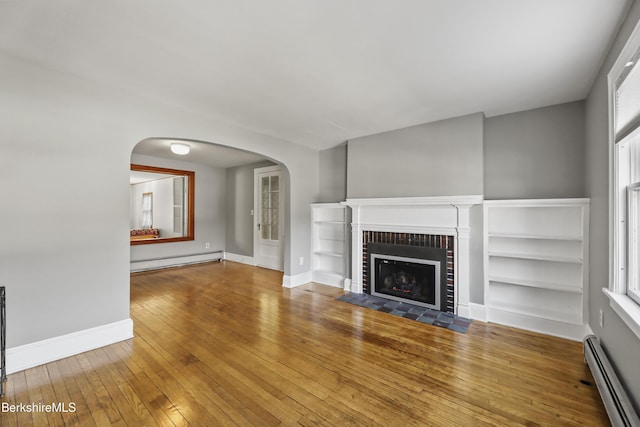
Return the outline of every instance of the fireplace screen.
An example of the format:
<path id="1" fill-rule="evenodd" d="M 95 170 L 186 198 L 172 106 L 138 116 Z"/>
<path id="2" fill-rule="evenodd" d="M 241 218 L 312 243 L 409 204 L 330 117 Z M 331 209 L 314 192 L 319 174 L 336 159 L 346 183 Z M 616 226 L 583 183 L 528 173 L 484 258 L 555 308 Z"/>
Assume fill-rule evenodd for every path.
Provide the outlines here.
<path id="1" fill-rule="evenodd" d="M 447 250 L 440 248 L 385 243 L 369 242 L 367 246 L 367 261 L 365 267 L 365 279 L 367 286 L 367 292 L 380 297 L 413 304 L 441 311 L 446 311 L 448 293 L 447 289 L 448 277 Z"/>
<path id="2" fill-rule="evenodd" d="M 396 300 L 409 302 L 435 309 L 440 311 L 441 289 L 440 279 L 441 275 L 441 266 L 439 261 L 402 257 L 389 255 L 371 254 L 372 268 L 371 280 L 372 284 L 371 294 Z"/>

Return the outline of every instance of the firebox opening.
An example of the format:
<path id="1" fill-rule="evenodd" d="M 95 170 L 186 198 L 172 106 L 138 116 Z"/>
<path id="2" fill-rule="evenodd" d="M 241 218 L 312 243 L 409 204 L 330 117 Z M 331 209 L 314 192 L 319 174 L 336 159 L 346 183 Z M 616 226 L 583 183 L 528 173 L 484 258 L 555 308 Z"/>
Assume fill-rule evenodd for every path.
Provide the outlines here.
<path id="1" fill-rule="evenodd" d="M 380 294 L 423 303 L 433 308 L 439 309 L 440 291 L 439 277 L 440 273 L 440 266 L 437 261 L 421 260 L 386 255 L 382 257 L 378 255 L 372 255 L 374 294 Z"/>
<path id="2" fill-rule="evenodd" d="M 438 310 L 446 309 L 446 251 L 438 248 L 430 248 L 400 245 L 369 243 L 369 275 L 370 283 L 369 290 L 370 294 L 402 302 L 406 302 Z"/>

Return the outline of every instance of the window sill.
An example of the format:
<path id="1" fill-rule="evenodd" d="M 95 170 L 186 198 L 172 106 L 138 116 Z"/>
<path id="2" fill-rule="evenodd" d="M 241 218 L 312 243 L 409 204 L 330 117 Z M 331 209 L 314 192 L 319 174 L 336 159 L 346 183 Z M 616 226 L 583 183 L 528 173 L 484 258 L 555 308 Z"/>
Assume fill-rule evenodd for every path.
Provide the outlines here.
<path id="1" fill-rule="evenodd" d="M 624 294 L 615 293 L 606 288 L 603 288 L 603 292 L 609 297 L 611 307 L 638 338 L 640 338 L 640 305 Z"/>

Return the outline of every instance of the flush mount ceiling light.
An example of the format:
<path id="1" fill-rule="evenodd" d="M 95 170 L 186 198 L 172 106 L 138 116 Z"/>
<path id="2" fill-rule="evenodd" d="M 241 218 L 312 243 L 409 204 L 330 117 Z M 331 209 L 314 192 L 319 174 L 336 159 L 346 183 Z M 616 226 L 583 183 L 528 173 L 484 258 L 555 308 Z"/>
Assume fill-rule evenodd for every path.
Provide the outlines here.
<path id="1" fill-rule="evenodd" d="M 180 143 L 171 143 L 170 147 L 172 152 L 179 155 L 185 155 L 189 153 L 190 151 L 190 147 L 188 144 Z"/>

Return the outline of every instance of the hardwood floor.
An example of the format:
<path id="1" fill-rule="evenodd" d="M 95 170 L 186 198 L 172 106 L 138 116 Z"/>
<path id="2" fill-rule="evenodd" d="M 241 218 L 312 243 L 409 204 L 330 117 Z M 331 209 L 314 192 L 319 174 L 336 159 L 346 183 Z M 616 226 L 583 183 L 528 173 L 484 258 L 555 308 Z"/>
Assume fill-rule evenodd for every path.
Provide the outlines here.
<path id="1" fill-rule="evenodd" d="M 13 405 L 34 403 L 75 405 L 75 412 L 1 412 L 1 426 L 57 425 L 106 426 L 222 426 L 226 425 L 261 426 L 291 425 L 471 426 L 601 426 L 610 425 L 596 388 L 580 381 L 594 382 L 583 360 L 582 344 L 474 320 L 466 334 L 460 333 L 336 301 L 341 289 L 312 284 L 289 290 L 281 287 L 281 273 L 225 261 L 131 275 L 131 312 L 136 338 L 8 376 L 7 395 L 0 402 Z"/>

